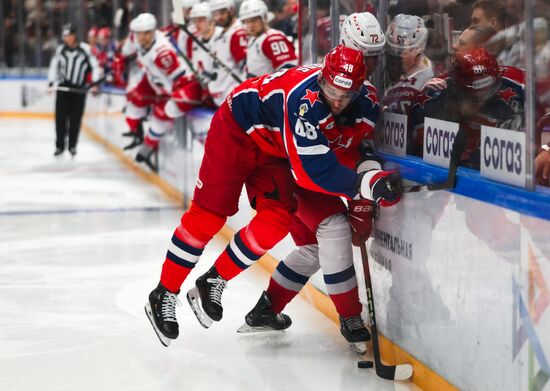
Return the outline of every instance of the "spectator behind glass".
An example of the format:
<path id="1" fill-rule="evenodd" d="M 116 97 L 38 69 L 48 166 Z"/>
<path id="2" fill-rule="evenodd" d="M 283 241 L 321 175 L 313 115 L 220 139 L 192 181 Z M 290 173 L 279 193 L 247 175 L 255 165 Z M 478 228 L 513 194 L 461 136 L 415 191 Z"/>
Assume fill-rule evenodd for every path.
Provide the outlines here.
<path id="1" fill-rule="evenodd" d="M 296 29 L 295 31 L 296 18 L 293 16 L 297 15 L 297 2 L 294 0 L 276 0 L 275 3 L 274 13 L 274 17 L 269 26 L 282 32 L 286 35 L 291 37 L 296 38 Z"/>
<path id="2" fill-rule="evenodd" d="M 464 30 L 470 23 L 470 19 L 473 7 L 474 0 L 455 0 L 457 1 L 452 1 L 443 7 L 442 12 L 447 14 L 452 17 L 454 30 Z"/>
<path id="3" fill-rule="evenodd" d="M 453 65 L 445 82 L 446 87 L 441 89 L 434 88 L 429 83 L 417 99 L 417 104 L 413 107 L 412 114 L 414 131 L 420 136 L 414 139 L 419 141 L 418 149 L 422 150 L 424 129 L 424 118 L 429 117 L 459 123 L 467 137 L 467 142 L 461 157 L 461 164 L 474 169 L 479 169 L 480 159 L 480 130 L 483 125 L 518 131 L 524 131 L 524 91 L 521 78 L 522 74 L 518 69 L 511 67 L 499 67 L 495 58 L 486 49 L 478 47 L 458 51 L 454 54 Z M 507 77 L 502 77 L 503 72 Z"/>

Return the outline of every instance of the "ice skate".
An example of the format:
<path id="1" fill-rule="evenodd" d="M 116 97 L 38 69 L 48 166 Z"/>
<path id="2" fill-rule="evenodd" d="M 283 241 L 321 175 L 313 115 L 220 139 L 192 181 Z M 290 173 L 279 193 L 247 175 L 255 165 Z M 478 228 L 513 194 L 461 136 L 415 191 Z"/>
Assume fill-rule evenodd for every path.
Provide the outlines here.
<path id="1" fill-rule="evenodd" d="M 143 140 L 143 136 L 138 133 L 131 132 L 127 132 L 122 135 L 126 137 L 131 137 L 132 139 L 129 144 L 124 147 L 123 150 L 129 150 L 134 148 L 142 144 L 143 144 L 144 138 Z M 129 133 L 128 135 L 126 134 Z"/>
<path id="2" fill-rule="evenodd" d="M 271 331 L 282 331 L 289 327 L 292 323 L 290 317 L 282 313 L 277 314 L 272 311 L 270 299 L 265 291 L 264 291 L 261 296 L 256 305 L 245 317 L 245 323 L 236 332 L 243 333 L 266 332 Z"/>
<path id="3" fill-rule="evenodd" d="M 156 149 L 149 145 L 143 144 L 138 151 L 135 158 L 136 162 L 140 163 L 142 162 L 146 164 L 153 172 L 158 172 L 158 165 L 157 158 Z"/>
<path id="4" fill-rule="evenodd" d="M 367 347 L 366 342 L 370 341 L 371 337 L 369 332 L 364 323 L 360 315 L 356 316 L 352 316 L 347 318 L 340 317 L 340 329 L 341 333 L 348 342 L 350 344 L 350 348 L 355 352 L 362 355 L 367 352 Z"/>
<path id="5" fill-rule="evenodd" d="M 54 156 L 58 156 L 62 154 L 63 154 L 64 150 L 63 148 L 56 148 L 54 152 Z"/>
<path id="6" fill-rule="evenodd" d="M 177 294 L 169 292 L 160 284 L 150 293 L 149 298 L 145 306 L 145 311 L 160 341 L 164 346 L 168 347 L 172 339 L 176 339 L 179 334 L 179 329 L 176 317 L 176 305 L 181 305 L 181 302 L 177 299 Z"/>
<path id="7" fill-rule="evenodd" d="M 187 299 L 200 324 L 205 328 L 209 328 L 214 321 L 221 321 L 223 314 L 223 309 L 221 303 L 221 297 L 227 283 L 216 271 L 213 266 L 208 272 L 201 276 L 196 281 L 196 286 L 187 293 Z"/>

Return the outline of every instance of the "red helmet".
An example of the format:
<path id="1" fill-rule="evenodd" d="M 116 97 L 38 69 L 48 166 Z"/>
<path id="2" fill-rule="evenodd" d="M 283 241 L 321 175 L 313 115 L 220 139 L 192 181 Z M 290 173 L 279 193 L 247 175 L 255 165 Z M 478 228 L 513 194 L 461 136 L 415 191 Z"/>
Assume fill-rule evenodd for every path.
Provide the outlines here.
<path id="1" fill-rule="evenodd" d="M 110 38 L 111 34 L 111 32 L 110 28 L 106 27 L 102 27 L 104 28 L 99 29 L 97 33 L 98 38 Z"/>
<path id="2" fill-rule="evenodd" d="M 470 48 L 471 49 L 460 50 L 455 53 L 453 66 L 450 75 L 460 89 L 470 92 L 495 91 L 500 81 L 501 73 L 495 57 L 488 52 L 485 48 L 480 47 Z"/>
<path id="3" fill-rule="evenodd" d="M 93 38 L 97 37 L 98 32 L 98 28 L 96 27 L 91 27 L 88 32 L 88 36 L 89 38 Z"/>
<path id="4" fill-rule="evenodd" d="M 365 80 L 365 76 L 366 70 L 363 55 L 361 51 L 350 48 L 340 44 L 325 56 L 323 62 L 320 76 L 330 84 L 335 87 L 340 89 L 353 91 L 359 89 Z"/>

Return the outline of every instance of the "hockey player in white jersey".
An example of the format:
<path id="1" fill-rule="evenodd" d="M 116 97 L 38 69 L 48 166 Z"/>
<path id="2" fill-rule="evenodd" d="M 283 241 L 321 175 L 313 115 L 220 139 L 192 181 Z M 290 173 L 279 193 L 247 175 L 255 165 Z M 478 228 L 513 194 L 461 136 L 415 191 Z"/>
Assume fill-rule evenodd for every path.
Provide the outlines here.
<path id="1" fill-rule="evenodd" d="M 156 168 L 151 159 L 153 153 L 158 147 L 159 140 L 168 130 L 172 128 L 173 116 L 169 116 L 165 110 L 170 98 L 175 94 L 178 98 L 177 106 L 183 107 L 187 106 L 192 107 L 198 103 L 192 100 L 186 101 L 180 97 L 179 91 L 188 87 L 190 75 L 188 67 L 177 55 L 175 49 L 164 35 L 156 29 L 156 19 L 152 14 L 144 13 L 134 19 L 129 26 L 134 34 L 139 45 L 138 60 L 144 70 L 144 74 L 141 80 L 128 94 L 128 104 L 126 110 L 126 119 L 131 131 L 136 131 L 140 121 L 146 116 L 148 108 L 151 107 L 151 118 L 150 127 L 145 136 L 144 143 L 136 155 L 136 161 L 147 163 L 154 171 Z M 177 105 L 174 101 L 170 105 Z"/>
<path id="2" fill-rule="evenodd" d="M 408 115 L 418 93 L 430 79 L 434 77 L 431 61 L 424 54 L 428 33 L 423 21 L 420 17 L 413 15 L 399 14 L 393 18 L 386 32 L 386 53 L 387 69 L 390 83 L 386 90 L 383 102 L 386 110 L 397 113 Z"/>
<path id="3" fill-rule="evenodd" d="M 374 15 L 368 11 L 361 13 L 354 13 L 346 17 L 342 25 L 340 33 L 340 43 L 344 44 L 345 46 L 359 50 L 363 53 L 366 70 L 366 79 L 375 71 L 379 63 L 381 57 L 385 51 L 385 35 L 381 28 L 379 23 Z M 369 84 L 368 79 L 365 84 Z"/>
<path id="4" fill-rule="evenodd" d="M 408 138 L 416 139 L 422 136 L 413 130 L 410 117 L 412 108 L 415 104 L 420 91 L 434 75 L 431 61 L 425 56 L 424 52 L 428 35 L 428 31 L 420 17 L 414 15 L 398 14 L 389 25 L 386 34 L 386 54 L 388 83 L 383 100 L 384 110 L 409 116 L 408 127 Z M 414 145 L 418 146 L 420 143 L 417 139 L 415 142 L 407 142 L 407 148 L 409 153 L 419 154 Z"/>
<path id="5" fill-rule="evenodd" d="M 209 0 L 208 3 L 217 26 L 223 29 L 221 35 L 213 37 L 212 46 L 212 53 L 217 57 L 217 61 L 213 61 L 213 79 L 209 82 L 208 87 L 210 94 L 213 99 L 216 106 L 220 106 L 223 102 L 226 96 L 237 86 L 246 79 L 244 68 L 247 44 L 247 36 L 241 22 L 236 16 L 236 12 L 234 0 Z M 233 76 L 219 64 L 222 63 L 232 71 Z"/>
<path id="6" fill-rule="evenodd" d="M 297 65 L 297 58 L 294 47 L 287 37 L 281 31 L 270 28 L 267 21 L 267 16 L 268 10 L 266 4 L 261 0 L 246 0 L 242 2 L 239 11 L 239 18 L 244 25 L 249 38 L 248 43 L 245 69 L 247 78 L 258 76 L 269 73 L 272 73 L 281 69 L 293 67 Z"/>

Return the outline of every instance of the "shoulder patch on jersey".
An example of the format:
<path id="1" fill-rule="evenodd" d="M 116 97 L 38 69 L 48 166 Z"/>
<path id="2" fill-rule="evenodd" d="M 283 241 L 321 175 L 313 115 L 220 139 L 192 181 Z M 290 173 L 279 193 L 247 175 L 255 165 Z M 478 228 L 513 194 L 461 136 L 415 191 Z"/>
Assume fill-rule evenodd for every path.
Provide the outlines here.
<path id="1" fill-rule="evenodd" d="M 300 99 L 303 100 L 307 100 L 309 103 L 312 108 L 316 102 L 322 103 L 322 102 L 319 97 L 319 91 L 311 91 L 310 89 L 306 89 L 306 94 Z"/>
<path id="2" fill-rule="evenodd" d="M 422 106 L 424 106 L 426 102 L 427 101 L 433 98 L 426 92 L 428 91 L 423 91 L 417 98 L 417 103 L 418 103 Z"/>

